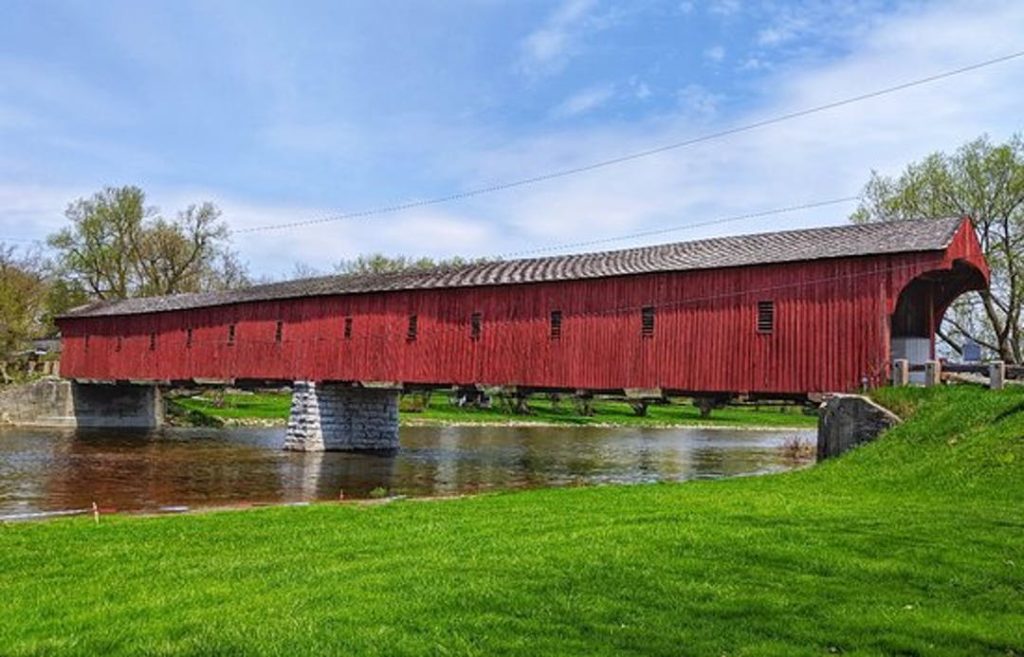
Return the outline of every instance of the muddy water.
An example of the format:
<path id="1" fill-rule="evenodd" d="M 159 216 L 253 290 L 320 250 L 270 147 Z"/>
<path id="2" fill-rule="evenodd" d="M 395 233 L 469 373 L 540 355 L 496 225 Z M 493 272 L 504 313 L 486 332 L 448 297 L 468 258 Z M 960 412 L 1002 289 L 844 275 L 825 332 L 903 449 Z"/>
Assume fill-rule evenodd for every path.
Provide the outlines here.
<path id="1" fill-rule="evenodd" d="M 815 439 L 812 431 L 742 431 L 694 429 L 511 427 L 402 427 L 402 450 L 393 455 L 331 453 L 309 454 L 282 452 L 283 428 L 172 429 L 149 433 L 97 431 L 69 432 L 9 429 L 0 431 L 0 520 L 28 514 L 86 509 L 95 501 L 104 510 L 132 511 L 254 503 L 282 503 L 360 497 L 387 493 L 415 496 L 447 495 L 488 490 L 607 483 L 623 484 L 762 474 L 804 466 L 808 461 L 787 456 L 782 444 L 794 438 L 810 443 Z"/>

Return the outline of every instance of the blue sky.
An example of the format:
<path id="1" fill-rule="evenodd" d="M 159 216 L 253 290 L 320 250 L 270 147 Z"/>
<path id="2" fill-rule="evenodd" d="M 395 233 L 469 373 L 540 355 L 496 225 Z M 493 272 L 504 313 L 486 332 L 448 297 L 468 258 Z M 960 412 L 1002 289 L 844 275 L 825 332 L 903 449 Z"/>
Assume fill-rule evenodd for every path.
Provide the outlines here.
<path id="1" fill-rule="evenodd" d="M 61 226 L 66 203 L 108 185 L 139 184 L 167 215 L 202 199 L 219 203 L 229 224 L 239 228 L 314 218 L 440 195 L 632 152 L 909 80 L 1024 48 L 1024 2 L 787 2 L 644 0 L 385 2 L 48 2 L 0 0 L 0 237 L 37 238 Z M 285 231 L 238 235 L 236 245 L 257 274 L 286 276 L 298 261 L 322 268 L 362 252 L 488 255 L 662 228 L 855 193 L 873 168 L 889 172 L 933 150 L 949 149 L 984 132 L 1001 139 L 1022 128 L 1024 62 L 1013 62 L 905 93 L 592 173 L 426 209 Z M 852 207 L 841 206 L 675 233 L 662 240 L 843 222 Z"/>

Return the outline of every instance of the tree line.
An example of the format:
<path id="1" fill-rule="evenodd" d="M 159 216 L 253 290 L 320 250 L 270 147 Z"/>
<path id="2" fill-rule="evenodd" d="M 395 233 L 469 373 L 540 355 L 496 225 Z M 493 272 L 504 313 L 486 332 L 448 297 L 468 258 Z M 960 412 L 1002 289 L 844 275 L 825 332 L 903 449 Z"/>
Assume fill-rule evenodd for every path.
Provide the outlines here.
<path id="1" fill-rule="evenodd" d="M 254 283 L 247 266 L 232 248 L 230 231 L 219 209 L 209 201 L 189 206 L 169 218 L 147 204 L 144 192 L 136 186 L 111 187 L 71 203 L 65 213 L 67 225 L 46 239 L 46 250 L 0 244 L 0 360 L 8 360 L 33 338 L 56 335 L 53 318 L 70 309 L 92 301 L 231 289 Z M 947 312 L 937 335 L 950 349 L 961 354 L 966 341 L 973 340 L 1009 364 L 1024 361 L 1024 328 L 1021 316 L 1024 311 L 1024 139 L 1017 134 L 1001 144 L 984 135 L 951 153 L 935 153 L 911 164 L 895 177 L 872 172 L 851 221 L 863 222 L 970 216 L 993 273 L 990 290 L 961 296 Z M 382 274 L 441 266 L 459 266 L 473 261 L 457 258 L 446 260 L 369 254 L 335 264 L 334 274 Z M 300 263 L 293 273 L 296 278 L 323 274 Z"/>
<path id="2" fill-rule="evenodd" d="M 75 307 L 95 301 L 109 301 L 129 298 L 224 290 L 272 280 L 265 277 L 254 280 L 247 266 L 232 248 L 230 230 L 217 206 L 209 201 L 189 206 L 170 219 L 146 202 L 145 193 L 137 186 L 108 187 L 91 196 L 73 201 L 65 210 L 66 226 L 46 238 L 46 248 L 24 248 L 0 243 L 0 364 L 26 348 L 31 339 L 56 336 L 54 318 Z M 461 265 L 470 262 L 461 258 L 438 260 L 426 257 L 388 256 L 377 252 L 338 262 L 333 269 L 340 274 L 387 274 L 406 270 Z M 318 271 L 299 263 L 295 268 L 296 277 L 322 275 Z M 0 368 L 0 377 L 7 378 Z"/>

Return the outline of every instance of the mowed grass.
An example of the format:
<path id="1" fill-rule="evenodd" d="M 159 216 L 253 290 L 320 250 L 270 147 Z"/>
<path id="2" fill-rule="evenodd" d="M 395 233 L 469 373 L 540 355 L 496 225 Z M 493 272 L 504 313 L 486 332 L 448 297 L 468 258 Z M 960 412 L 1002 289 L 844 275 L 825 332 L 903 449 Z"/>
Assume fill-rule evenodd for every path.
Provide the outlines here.
<path id="1" fill-rule="evenodd" d="M 398 501 L 381 505 L 322 505 L 156 518 L 110 517 L 7 525 L 0 528 L 0 651 L 5 655 L 410 655 L 988 655 L 1004 657 L 1024 654 L 1024 392 L 961 388 L 885 391 L 879 396 L 913 418 L 878 441 L 811 469 L 766 477 L 654 485 L 541 490 L 441 501 Z"/>
<path id="2" fill-rule="evenodd" d="M 402 422 L 419 424 L 526 423 L 540 423 L 562 425 L 584 425 L 607 424 L 619 426 L 651 426 L 684 425 L 745 427 L 813 427 L 816 423 L 816 416 L 803 414 L 798 406 L 735 406 L 714 410 L 709 418 L 700 418 L 698 409 L 688 402 L 648 406 L 647 416 L 637 416 L 626 402 L 599 399 L 593 403 L 594 415 L 581 416 L 569 398 L 557 404 L 544 397 L 534 397 L 529 401 L 530 414 L 517 415 L 500 408 L 496 401 L 493 408 L 458 407 L 450 403 L 445 394 L 437 393 L 431 396 L 429 406 L 420 411 L 401 411 Z M 286 420 L 290 411 L 290 394 L 226 394 L 221 406 L 216 405 L 211 398 L 176 398 L 175 403 L 188 410 L 219 419 L 273 419 Z"/>

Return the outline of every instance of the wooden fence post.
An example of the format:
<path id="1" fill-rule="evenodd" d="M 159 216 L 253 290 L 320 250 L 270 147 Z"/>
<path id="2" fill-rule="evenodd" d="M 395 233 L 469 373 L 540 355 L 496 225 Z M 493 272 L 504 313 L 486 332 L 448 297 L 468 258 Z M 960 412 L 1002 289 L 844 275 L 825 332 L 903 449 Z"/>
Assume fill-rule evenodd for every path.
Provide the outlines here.
<path id="1" fill-rule="evenodd" d="M 941 384 L 941 362 L 934 360 L 925 361 L 924 385 L 927 387 L 937 386 Z"/>
<path id="2" fill-rule="evenodd" d="M 892 386 L 899 387 L 907 386 L 909 382 L 909 361 L 906 359 L 895 359 L 892 364 Z"/>
<path id="3" fill-rule="evenodd" d="M 993 390 L 1003 390 L 1005 383 L 1005 365 L 1003 361 L 996 361 L 989 364 L 989 387 Z"/>

